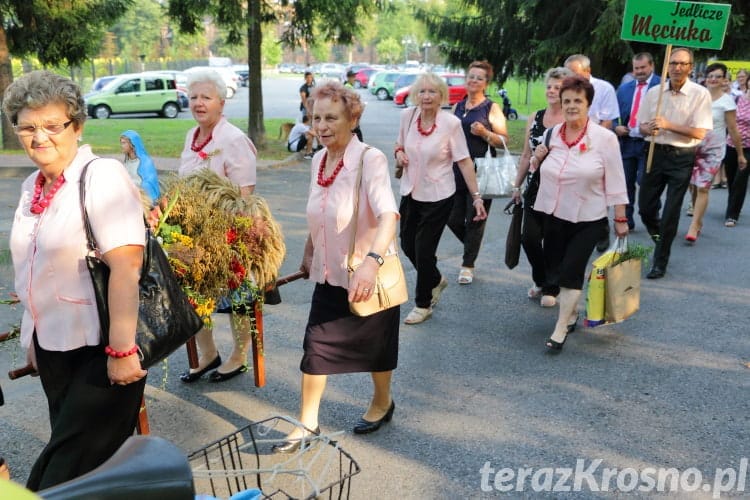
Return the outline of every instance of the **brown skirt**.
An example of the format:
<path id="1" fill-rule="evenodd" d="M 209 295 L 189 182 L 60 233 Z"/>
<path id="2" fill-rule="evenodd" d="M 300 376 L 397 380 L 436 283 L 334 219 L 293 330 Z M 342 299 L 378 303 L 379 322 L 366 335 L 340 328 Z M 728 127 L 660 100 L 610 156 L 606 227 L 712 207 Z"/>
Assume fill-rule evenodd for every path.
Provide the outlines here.
<path id="1" fill-rule="evenodd" d="M 326 283 L 315 285 L 310 312 L 303 345 L 304 353 L 300 366 L 301 371 L 306 374 L 317 375 L 364 372 L 377 372 L 394 370 L 397 366 L 400 317 L 400 307 L 395 307 L 367 317 L 354 316 L 349 310 L 346 289 Z"/>

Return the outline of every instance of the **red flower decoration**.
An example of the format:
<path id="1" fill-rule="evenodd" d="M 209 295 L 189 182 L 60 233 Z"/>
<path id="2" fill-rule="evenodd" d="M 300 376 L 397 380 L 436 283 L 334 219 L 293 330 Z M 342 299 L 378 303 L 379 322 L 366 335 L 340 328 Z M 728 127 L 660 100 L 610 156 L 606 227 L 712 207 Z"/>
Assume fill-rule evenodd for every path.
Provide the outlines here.
<path id="1" fill-rule="evenodd" d="M 228 287 L 233 290 L 237 289 L 241 284 L 244 280 L 246 276 L 246 270 L 244 266 L 237 260 L 233 259 L 231 264 L 230 269 L 234 275 L 228 279 Z"/>
<path id="2" fill-rule="evenodd" d="M 237 241 L 238 234 L 235 228 L 231 228 L 227 231 L 226 236 L 226 240 L 227 244 L 231 245 Z"/>
<path id="3" fill-rule="evenodd" d="M 200 151 L 197 153 L 200 159 L 204 160 L 208 158 L 208 154 L 203 151 Z"/>
<path id="4" fill-rule="evenodd" d="M 585 153 L 587 150 L 586 144 L 584 143 L 580 143 L 579 145 L 579 149 L 580 153 Z"/>

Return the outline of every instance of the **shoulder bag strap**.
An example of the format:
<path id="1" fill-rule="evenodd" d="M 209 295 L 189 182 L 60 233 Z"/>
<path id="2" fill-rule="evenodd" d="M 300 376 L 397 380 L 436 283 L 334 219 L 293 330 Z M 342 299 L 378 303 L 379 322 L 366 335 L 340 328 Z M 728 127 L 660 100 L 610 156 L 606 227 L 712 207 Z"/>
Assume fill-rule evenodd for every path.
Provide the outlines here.
<path id="1" fill-rule="evenodd" d="M 95 240 L 85 206 L 85 183 L 87 170 L 90 164 L 98 158 L 98 157 L 89 161 L 83 168 L 80 175 L 79 184 L 79 194 L 80 208 L 85 232 L 87 240 L 87 247 L 90 252 L 97 252 L 98 250 L 97 244 Z"/>
<path id="2" fill-rule="evenodd" d="M 347 260 L 347 267 L 349 270 L 353 270 L 353 259 L 356 237 L 358 213 L 360 188 L 363 169 L 363 162 L 365 154 L 371 147 L 366 145 L 361 154 L 358 167 L 357 178 L 355 184 L 354 206 L 353 210 L 352 227 L 349 249 Z"/>
<path id="3" fill-rule="evenodd" d="M 545 146 L 549 151 L 549 147 L 551 139 L 552 132 L 554 128 L 554 124 L 553 126 L 546 130 L 545 132 L 544 143 Z"/>

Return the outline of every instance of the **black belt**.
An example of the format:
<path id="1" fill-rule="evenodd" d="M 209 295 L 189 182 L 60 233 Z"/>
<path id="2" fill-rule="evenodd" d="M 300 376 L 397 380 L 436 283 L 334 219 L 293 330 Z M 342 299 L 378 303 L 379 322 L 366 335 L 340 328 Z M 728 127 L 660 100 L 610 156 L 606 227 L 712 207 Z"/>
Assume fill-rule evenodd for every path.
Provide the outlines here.
<path id="1" fill-rule="evenodd" d="M 655 148 L 660 149 L 664 151 L 669 153 L 682 154 L 686 154 L 695 153 L 697 149 L 697 146 L 689 147 L 679 147 L 665 144 L 655 143 Z"/>

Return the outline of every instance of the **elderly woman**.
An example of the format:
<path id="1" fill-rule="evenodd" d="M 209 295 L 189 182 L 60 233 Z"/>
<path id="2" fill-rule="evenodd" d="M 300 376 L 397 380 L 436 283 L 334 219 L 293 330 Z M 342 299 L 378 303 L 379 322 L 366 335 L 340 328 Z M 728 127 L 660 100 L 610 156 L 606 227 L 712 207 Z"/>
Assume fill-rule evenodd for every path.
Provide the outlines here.
<path id="1" fill-rule="evenodd" d="M 183 177 L 207 168 L 239 185 L 243 197 L 253 193 L 256 182 L 256 149 L 252 142 L 240 129 L 229 123 L 222 114 L 227 92 L 223 78 L 213 70 L 201 70 L 190 74 L 187 81 L 190 109 L 197 125 L 187 133 L 178 174 Z M 216 369 L 209 376 L 209 381 L 218 382 L 228 380 L 247 371 L 247 356 L 251 338 L 251 327 L 248 315 L 232 313 L 231 325 L 234 348 L 228 360 L 223 363 L 214 341 L 212 329 L 204 328 L 195 337 L 200 351 L 199 366 L 181 375 L 182 382 L 190 383 L 201 378 L 206 372 Z M 229 312 L 228 302 L 225 298 L 223 311 Z"/>
<path id="2" fill-rule="evenodd" d="M 444 80 L 430 72 L 419 75 L 412 86 L 410 98 L 417 107 L 402 111 L 399 134 L 395 150 L 396 163 L 403 168 L 403 175 L 400 181 L 401 202 L 399 211 L 401 216 L 400 237 L 403 251 L 417 270 L 415 306 L 405 319 L 405 324 L 418 324 L 428 319 L 448 283 L 437 268 L 436 249 L 453 207 L 456 185 L 453 173 L 453 163 L 457 164 L 470 194 L 475 212 L 474 221 L 484 220 L 487 216 L 484 204 L 479 194 L 473 161 L 469 152 L 460 119 L 451 113 L 440 109 L 447 101 L 447 86 Z"/>
<path id="3" fill-rule="evenodd" d="M 120 143 L 122 151 L 125 156 L 124 160 L 124 164 L 131 178 L 136 185 L 140 187 L 149 198 L 152 203 L 157 203 L 160 196 L 160 191 L 157 172 L 154 163 L 147 151 L 139 134 L 132 130 L 127 130 L 120 135 Z"/>
<path id="4" fill-rule="evenodd" d="M 388 162 L 383 153 L 360 142 L 352 132 L 363 111 L 363 105 L 357 92 L 336 82 L 327 82 L 313 90 L 314 103 L 312 108 L 313 126 L 324 148 L 315 155 L 312 162 L 310 191 L 306 210 L 309 232 L 300 269 L 316 282 L 303 345 L 300 422 L 308 429 L 317 433 L 319 407 L 328 374 L 371 372 L 374 393 L 367 410 L 353 429 L 355 433 L 363 434 L 377 431 L 382 424 L 391 420 L 395 407 L 391 393 L 391 376 L 397 364 L 398 352 L 400 307 L 396 306 L 366 317 L 355 316 L 350 312 L 349 301 L 357 302 L 369 299 L 374 292 L 377 273 L 383 256 L 394 251 L 394 239 L 398 213 L 389 178 Z M 274 447 L 275 452 L 290 453 L 298 449 L 305 430 L 295 429 L 286 442 Z M 347 270 L 347 259 L 354 216 L 357 227 L 353 260 L 360 263 L 350 279 Z M 361 161 L 361 186 L 358 194 L 354 192 Z M 359 213 L 353 214 L 355 196 L 359 198 Z"/>
<path id="5" fill-rule="evenodd" d="M 141 368 L 135 343 L 138 308 L 138 286 L 145 240 L 143 213 L 139 194 L 122 164 L 116 160 L 96 158 L 89 146 L 78 146 L 86 117 L 86 107 L 79 87 L 71 80 L 47 71 L 34 71 L 18 79 L 7 88 L 3 102 L 3 109 L 28 156 L 39 169 L 24 180 L 10 235 L 10 247 L 15 273 L 15 290 L 24 308 L 21 326 L 21 345 L 27 349 L 27 358 L 39 374 L 48 403 L 51 428 L 50 440 L 33 466 L 26 487 L 35 491 L 69 480 L 92 470 L 108 459 L 134 431 L 146 380 L 146 371 Z M 93 285 L 84 262 L 87 247 L 80 207 L 79 185 L 85 183 L 87 213 L 103 259 L 110 268 L 109 295 L 110 327 L 108 345 L 103 345 Z M 81 178 L 83 167 L 89 165 L 86 178 Z"/>
<path id="6" fill-rule="evenodd" d="M 563 79 L 574 74 L 564 66 L 549 69 L 545 76 L 547 107 L 528 117 L 523 151 L 520 157 L 518 173 L 514 186 L 513 198 L 518 204 L 521 199 L 521 187 L 525 184 L 524 197 L 524 212 L 521 243 L 532 269 L 532 279 L 535 283 L 527 292 L 528 299 L 539 299 L 542 307 L 555 307 L 559 288 L 553 285 L 549 285 L 546 278 L 543 248 L 543 224 L 545 215 L 534 208 L 539 185 L 540 171 L 533 155 L 537 147 L 544 142 L 544 135 L 546 130 L 564 121 L 559 92 Z"/>
<path id="7" fill-rule="evenodd" d="M 564 120 L 563 125 L 553 126 L 549 148 L 542 144 L 538 145 L 534 153 L 534 161 L 540 164 L 540 185 L 534 208 L 547 215 L 544 224 L 544 249 L 547 283 L 561 288 L 558 296 L 559 312 L 555 328 L 545 345 L 552 351 L 561 351 L 569 332 L 575 329 L 578 317 L 577 306 L 583 285 L 586 266 L 597 242 L 606 234 L 608 206 L 614 206 L 614 229 L 618 238 L 628 235 L 626 212 L 628 197 L 618 141 L 613 132 L 589 120 L 588 113 L 594 94 L 594 88 L 586 79 L 577 76 L 565 78 L 559 90 Z"/>
<path id="8" fill-rule="evenodd" d="M 495 146 L 502 146 L 502 140 L 508 140 L 505 118 L 500 107 L 486 96 L 487 87 L 493 76 L 493 67 L 486 61 L 474 61 L 469 65 L 466 78 L 467 97 L 454 106 L 453 112 L 460 120 L 471 158 L 483 157 L 489 147 L 494 151 Z M 453 166 L 456 188 L 453 207 L 447 225 L 464 246 L 462 266 L 457 279 L 459 284 L 471 284 L 473 280 L 475 263 L 482 241 L 486 220 L 472 220 L 474 216 L 473 197 L 468 190 L 461 171 L 455 162 Z M 490 211 L 492 200 L 484 198 L 483 202 L 486 213 Z"/>
<path id="9" fill-rule="evenodd" d="M 727 82 L 727 67 L 721 63 L 712 63 L 706 69 L 706 86 L 711 95 L 712 103 L 713 129 L 707 133 L 698 148 L 689 186 L 693 206 L 692 222 L 684 239 L 689 243 L 695 243 L 699 237 L 703 224 L 703 218 L 707 208 L 712 181 L 719 170 L 726 152 L 727 131 L 733 143 L 741 143 L 741 138 L 737 123 L 737 105 L 731 95 L 725 92 L 724 88 Z M 747 167 L 747 161 L 742 150 L 737 150 L 736 163 L 742 168 Z"/>

